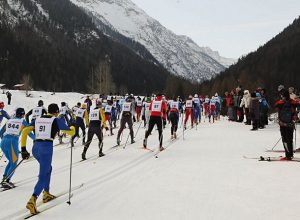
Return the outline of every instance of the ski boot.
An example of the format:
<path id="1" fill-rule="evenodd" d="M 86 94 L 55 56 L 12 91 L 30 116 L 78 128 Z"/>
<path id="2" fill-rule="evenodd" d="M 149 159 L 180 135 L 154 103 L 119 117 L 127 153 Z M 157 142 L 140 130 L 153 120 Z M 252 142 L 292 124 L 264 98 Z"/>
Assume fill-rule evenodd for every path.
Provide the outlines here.
<path id="1" fill-rule="evenodd" d="M 147 141 L 146 137 L 143 141 L 143 147 L 146 148 L 147 148 Z"/>
<path id="2" fill-rule="evenodd" d="M 87 148 L 85 146 L 83 150 L 81 157 L 82 155 L 82 160 L 86 160 L 86 156 Z"/>
<path id="3" fill-rule="evenodd" d="M 32 195 L 30 199 L 27 203 L 26 208 L 29 209 L 30 213 L 33 215 L 34 215 L 38 213 L 36 205 L 36 199 L 37 199 L 36 197 Z"/>
<path id="4" fill-rule="evenodd" d="M 57 197 L 53 195 L 46 191 L 44 191 L 43 194 L 43 203 L 46 203 L 56 198 Z"/>

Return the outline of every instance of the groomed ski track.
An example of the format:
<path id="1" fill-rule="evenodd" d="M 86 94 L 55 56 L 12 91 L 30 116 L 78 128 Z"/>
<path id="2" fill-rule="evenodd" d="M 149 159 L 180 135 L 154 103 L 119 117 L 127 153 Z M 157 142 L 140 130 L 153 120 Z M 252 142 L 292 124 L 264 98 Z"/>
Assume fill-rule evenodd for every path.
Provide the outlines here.
<path id="1" fill-rule="evenodd" d="M 160 152 L 157 159 L 154 155 L 158 149 L 158 135 L 155 128 L 148 140 L 148 148 L 155 150 L 155 152 L 142 150 L 142 139 L 145 129 L 141 127 L 136 138 L 137 143 L 111 150 L 116 141 L 116 129 L 113 136 L 105 136 L 104 143 L 104 149 L 105 157 L 98 158 L 98 142 L 94 139 L 87 153 L 87 161 L 80 162 L 82 149 L 81 140 L 76 143 L 74 149 L 73 186 L 84 183 L 83 187 L 73 193 L 71 206 L 63 203 L 30 219 L 69 219 L 150 220 L 172 219 L 179 220 L 186 219 L 190 220 L 199 219 L 219 220 L 230 219 L 273 219 L 300 219 L 300 211 L 296 208 L 300 201 L 297 191 L 300 185 L 299 170 L 299 163 L 262 163 L 258 161 L 244 159 L 243 154 L 250 157 L 265 156 L 280 156 L 284 153 L 265 152 L 266 148 L 270 150 L 280 137 L 278 125 L 273 124 L 262 130 L 251 132 L 250 127 L 243 124 L 230 122 L 222 119 L 213 124 L 209 124 L 207 120 L 196 128 L 186 130 L 183 141 L 182 132 L 182 126 L 178 131 L 178 140 L 170 142 L 170 124 L 164 131 L 164 145 L 168 145 L 165 151 Z M 13 181 L 19 187 L 0 193 L 1 219 L 23 209 L 32 192 L 37 179 L 38 163 L 34 160 L 27 163 L 22 164 L 16 172 Z M 54 149 L 51 191 L 54 194 L 68 188 L 69 178 L 69 171 L 70 149 L 68 145 L 61 145 Z M 128 129 L 126 129 L 122 138 L 122 144 L 126 141 Z M 138 127 L 138 123 L 134 124 L 134 133 Z M 281 149 L 283 144 L 279 143 L 276 149 Z M 0 162 L 4 166 L 3 158 Z M 2 174 L 4 167 L 0 167 Z"/>

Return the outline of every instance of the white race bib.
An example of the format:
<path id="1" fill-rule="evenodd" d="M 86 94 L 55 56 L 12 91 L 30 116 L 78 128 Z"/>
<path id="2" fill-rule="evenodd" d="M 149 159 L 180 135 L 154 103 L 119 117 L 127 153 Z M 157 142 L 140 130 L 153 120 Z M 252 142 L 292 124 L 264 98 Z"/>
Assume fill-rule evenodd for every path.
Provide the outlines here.
<path id="1" fill-rule="evenodd" d="M 154 101 L 153 100 L 152 105 L 151 111 L 154 112 L 161 112 L 162 105 L 162 101 Z"/>
<path id="2" fill-rule="evenodd" d="M 193 101 L 197 104 L 201 103 L 200 102 L 199 98 L 194 98 L 194 100 Z"/>
<path id="3" fill-rule="evenodd" d="M 76 111 L 75 115 L 77 116 L 75 117 L 83 118 L 85 110 L 80 108 L 79 107 Z"/>
<path id="4" fill-rule="evenodd" d="M 65 115 L 67 110 L 66 106 L 62 106 L 64 107 L 61 107 L 59 111 L 60 113 L 60 115 Z"/>
<path id="5" fill-rule="evenodd" d="M 91 110 L 89 116 L 90 121 L 100 121 L 100 114 L 99 109 L 93 109 L 95 110 Z"/>
<path id="6" fill-rule="evenodd" d="M 140 100 L 137 101 L 137 106 L 140 107 L 142 106 L 142 101 Z"/>
<path id="7" fill-rule="evenodd" d="M 106 105 L 105 109 L 105 113 L 111 113 L 112 107 L 113 106 L 107 105 Z"/>
<path id="8" fill-rule="evenodd" d="M 131 110 L 131 103 L 129 102 L 125 102 L 123 105 L 123 111 L 126 112 L 130 112 Z"/>
<path id="9" fill-rule="evenodd" d="M 187 100 L 186 103 L 186 108 L 192 108 L 192 100 Z"/>
<path id="10" fill-rule="evenodd" d="M 148 111 L 150 111 L 150 103 L 145 103 L 144 107 L 145 105 L 145 110 Z"/>
<path id="11" fill-rule="evenodd" d="M 179 102 L 177 102 L 173 101 L 173 103 L 172 101 L 170 105 L 171 109 L 177 109 L 178 111 L 179 107 Z"/>
<path id="12" fill-rule="evenodd" d="M 49 118 L 37 118 L 35 122 L 35 133 L 36 139 L 51 140 L 53 140 L 51 136 L 51 131 L 53 122 L 55 118 L 56 117 L 53 117 Z"/>
<path id="13" fill-rule="evenodd" d="M 43 108 L 41 107 L 37 107 L 33 109 L 32 112 L 32 118 L 34 119 L 38 117 L 42 116 L 42 112 Z"/>
<path id="14" fill-rule="evenodd" d="M 14 135 L 19 135 L 21 131 L 22 125 L 22 123 L 24 119 L 19 119 L 15 118 L 17 119 L 9 119 L 6 124 L 6 130 L 5 134 Z"/>

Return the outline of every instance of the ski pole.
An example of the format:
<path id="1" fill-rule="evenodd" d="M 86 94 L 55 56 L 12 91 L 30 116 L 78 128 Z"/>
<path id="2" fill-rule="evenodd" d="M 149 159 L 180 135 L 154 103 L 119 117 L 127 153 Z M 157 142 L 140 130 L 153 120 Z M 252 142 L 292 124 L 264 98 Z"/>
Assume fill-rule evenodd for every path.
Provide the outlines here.
<path id="1" fill-rule="evenodd" d="M 69 184 L 69 201 L 68 199 L 67 204 L 71 205 L 71 194 L 72 180 L 72 159 L 73 151 L 73 147 L 71 147 L 70 163 L 70 169 Z"/>
<path id="2" fill-rule="evenodd" d="M 274 150 L 274 149 L 280 141 L 282 138 L 281 136 L 279 139 L 273 147 L 272 150 Z"/>
<path id="3" fill-rule="evenodd" d="M 139 130 L 141 126 L 142 122 L 143 121 L 141 121 L 137 130 L 134 136 L 135 137 L 136 137 Z"/>
<path id="4" fill-rule="evenodd" d="M 5 177 L 3 179 L 1 182 L 2 183 L 6 181 L 7 179 L 11 179 L 10 178 L 13 174 L 15 171 L 24 160 L 23 158 L 10 173 Z"/>

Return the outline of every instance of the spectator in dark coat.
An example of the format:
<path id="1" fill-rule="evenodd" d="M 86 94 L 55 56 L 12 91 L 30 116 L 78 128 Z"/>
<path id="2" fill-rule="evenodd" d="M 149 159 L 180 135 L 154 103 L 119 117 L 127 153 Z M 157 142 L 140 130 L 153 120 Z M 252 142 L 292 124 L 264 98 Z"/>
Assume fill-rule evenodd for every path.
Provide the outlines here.
<path id="1" fill-rule="evenodd" d="M 257 93 L 253 92 L 251 94 L 251 98 L 249 110 L 251 116 L 252 124 L 253 128 L 250 130 L 255 131 L 253 130 L 258 130 L 259 118 L 260 118 L 259 105 L 259 99 L 256 94 Z"/>

